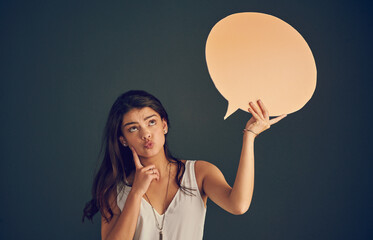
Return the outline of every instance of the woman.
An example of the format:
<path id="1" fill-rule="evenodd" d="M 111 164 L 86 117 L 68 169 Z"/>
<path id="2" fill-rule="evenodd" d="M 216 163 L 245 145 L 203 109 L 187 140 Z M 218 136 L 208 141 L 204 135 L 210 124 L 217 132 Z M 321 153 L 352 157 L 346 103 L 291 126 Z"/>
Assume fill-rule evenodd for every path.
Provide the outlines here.
<path id="1" fill-rule="evenodd" d="M 245 213 L 249 208 L 252 198 L 254 183 L 254 141 L 256 136 L 286 116 L 285 115 L 269 120 L 269 115 L 263 103 L 259 100 L 258 107 L 250 101 L 248 110 L 253 116 L 247 123 L 243 135 L 243 145 L 237 174 L 233 188 L 229 186 L 220 170 L 211 163 L 204 161 L 182 160 L 173 157 L 167 147 L 166 138 L 170 126 L 167 113 L 158 99 L 144 91 L 130 91 L 119 96 L 111 108 L 105 129 L 105 134 L 104 138 L 105 150 L 103 162 L 95 178 L 92 190 L 93 199 L 85 205 L 83 218 L 91 219 L 99 210 L 101 214 L 101 235 L 103 240 L 120 239 L 202 239 L 206 208 L 207 197 L 225 210 L 236 215 Z"/>

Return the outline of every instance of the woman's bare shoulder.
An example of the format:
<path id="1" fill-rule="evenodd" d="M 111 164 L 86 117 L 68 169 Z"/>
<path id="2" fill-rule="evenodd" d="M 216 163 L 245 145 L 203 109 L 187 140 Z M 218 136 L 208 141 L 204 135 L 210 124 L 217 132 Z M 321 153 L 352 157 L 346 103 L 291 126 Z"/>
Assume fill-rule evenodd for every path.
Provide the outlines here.
<path id="1" fill-rule="evenodd" d="M 207 171 L 213 170 L 218 168 L 213 164 L 207 161 L 201 160 L 196 160 L 195 167 L 196 171 L 198 171 L 202 173 L 209 172 Z"/>
<path id="2" fill-rule="evenodd" d="M 195 164 L 195 170 L 196 178 L 197 178 L 203 183 L 206 177 L 211 177 L 215 178 L 215 177 L 223 175 L 220 169 L 216 166 L 208 161 L 198 160 Z"/>

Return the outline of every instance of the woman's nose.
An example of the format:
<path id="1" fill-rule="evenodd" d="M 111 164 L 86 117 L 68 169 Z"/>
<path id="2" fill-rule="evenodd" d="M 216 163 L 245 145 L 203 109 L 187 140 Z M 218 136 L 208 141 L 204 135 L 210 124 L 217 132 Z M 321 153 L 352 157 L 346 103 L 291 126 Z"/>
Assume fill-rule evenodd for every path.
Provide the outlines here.
<path id="1" fill-rule="evenodd" d="M 150 139 L 151 135 L 149 131 L 148 130 L 144 130 L 143 133 L 142 138 L 143 140 Z"/>

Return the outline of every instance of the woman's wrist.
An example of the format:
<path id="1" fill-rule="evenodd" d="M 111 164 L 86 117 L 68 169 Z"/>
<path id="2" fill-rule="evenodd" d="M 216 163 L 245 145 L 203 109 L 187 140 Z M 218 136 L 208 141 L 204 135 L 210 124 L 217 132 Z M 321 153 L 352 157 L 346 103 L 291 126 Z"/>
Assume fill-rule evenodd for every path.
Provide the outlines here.
<path id="1" fill-rule="evenodd" d="M 243 131 L 243 136 L 244 140 L 250 140 L 254 141 L 257 135 L 256 134 L 249 131 Z"/>
<path id="2" fill-rule="evenodd" d="M 243 134 L 246 135 L 251 135 L 255 137 L 259 134 L 249 129 L 245 128 L 244 130 L 243 128 Z"/>
<path id="3" fill-rule="evenodd" d="M 140 199 L 140 201 L 143 196 L 143 194 L 142 194 L 137 191 L 133 190 L 133 188 L 132 188 L 129 194 L 130 195 L 134 198 L 136 199 Z"/>

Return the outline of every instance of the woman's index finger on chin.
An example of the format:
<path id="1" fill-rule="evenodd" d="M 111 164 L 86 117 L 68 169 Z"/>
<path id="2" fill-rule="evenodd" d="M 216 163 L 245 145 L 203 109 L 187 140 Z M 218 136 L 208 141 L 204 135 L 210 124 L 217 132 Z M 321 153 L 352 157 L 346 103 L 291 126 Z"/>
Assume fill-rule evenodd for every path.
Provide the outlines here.
<path id="1" fill-rule="evenodd" d="M 140 161 L 138 156 L 134 148 L 131 146 L 130 148 L 132 152 L 133 156 L 133 158 L 136 169 L 142 168 L 143 166 Z"/>

